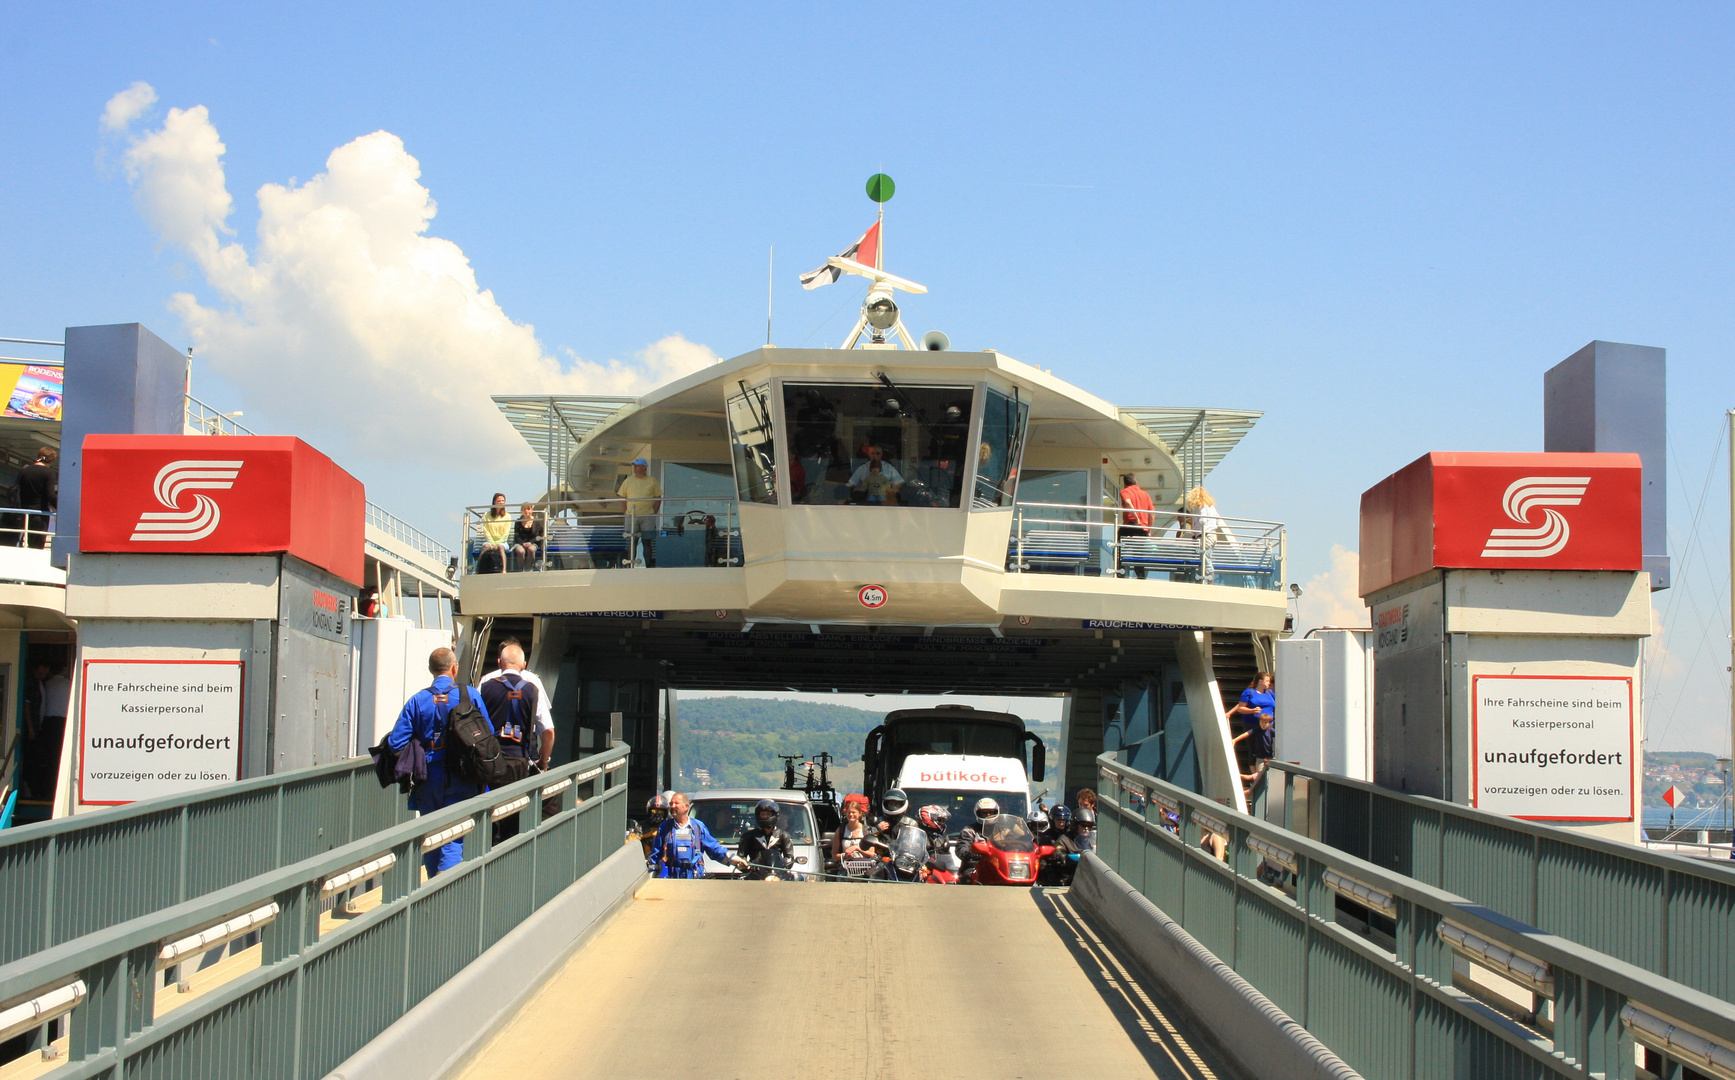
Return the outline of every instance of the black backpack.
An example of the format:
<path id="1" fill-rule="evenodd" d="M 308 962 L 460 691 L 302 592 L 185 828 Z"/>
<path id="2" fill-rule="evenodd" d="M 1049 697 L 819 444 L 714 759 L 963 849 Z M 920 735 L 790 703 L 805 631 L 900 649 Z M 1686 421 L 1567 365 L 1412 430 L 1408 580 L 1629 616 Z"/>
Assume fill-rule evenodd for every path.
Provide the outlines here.
<path id="1" fill-rule="evenodd" d="M 450 705 L 446 717 L 446 725 L 442 742 L 447 771 L 458 779 L 486 787 L 501 787 L 528 776 L 527 760 L 507 757 L 478 702 L 468 693 L 468 687 L 457 684 L 458 700 Z"/>

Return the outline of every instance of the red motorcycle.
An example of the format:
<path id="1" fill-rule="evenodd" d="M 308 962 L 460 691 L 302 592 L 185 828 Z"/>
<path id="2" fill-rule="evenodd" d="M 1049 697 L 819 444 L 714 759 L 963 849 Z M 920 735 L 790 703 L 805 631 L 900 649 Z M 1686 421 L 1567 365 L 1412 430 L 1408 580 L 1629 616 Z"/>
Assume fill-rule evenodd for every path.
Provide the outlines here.
<path id="1" fill-rule="evenodd" d="M 1003 813 L 983 823 L 973 835 L 970 847 L 976 859 L 969 880 L 976 885 L 1011 885 L 1030 886 L 1035 884 L 1042 859 L 1054 854 L 1054 847 L 1047 845 L 1038 845 L 1025 820 L 1017 816 Z"/>

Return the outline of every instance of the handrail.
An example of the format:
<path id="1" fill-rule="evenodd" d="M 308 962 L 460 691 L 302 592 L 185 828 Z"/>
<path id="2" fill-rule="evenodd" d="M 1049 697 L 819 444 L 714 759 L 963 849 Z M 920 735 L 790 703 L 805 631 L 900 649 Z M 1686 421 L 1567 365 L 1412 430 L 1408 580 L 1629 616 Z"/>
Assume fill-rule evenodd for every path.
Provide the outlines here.
<path id="1" fill-rule="evenodd" d="M 70 1010 L 69 1062 L 53 1075 L 68 1080 L 133 1073 L 142 1058 L 167 1075 L 224 1075 L 245 1072 L 244 1061 L 292 1061 L 299 1077 L 322 1077 L 534 911 L 617 850 L 625 834 L 627 744 L 604 751 L 207 894 L 0 966 L 0 1007 L 42 998 L 62 987 L 83 984 Z M 259 966 L 158 1018 L 154 1008 L 164 948 L 210 927 L 225 935 L 233 927 L 260 927 Z M 376 861 L 382 886 L 379 906 L 321 930 L 319 904 L 324 881 Z M 420 874 L 424 837 L 465 825 L 463 863 L 425 882 Z M 528 794 L 518 835 L 494 848 L 490 828 L 495 807 Z M 540 796 L 558 801 L 556 812 L 544 818 Z M 429 947 L 406 950 L 406 942 L 420 939 Z"/>
<path id="2" fill-rule="evenodd" d="M 366 503 L 366 523 L 434 560 L 440 567 L 445 567 L 450 563 L 452 556 L 450 549 L 368 499 Z"/>
<path id="3" fill-rule="evenodd" d="M 540 570 L 569 568 L 558 565 L 570 560 L 591 563 L 583 569 L 635 565 L 635 551 L 656 559 L 659 566 L 667 563 L 655 554 L 662 535 L 671 529 L 684 536 L 690 517 L 704 517 L 690 523 L 716 539 L 721 550 L 703 552 L 701 565 L 741 566 L 744 558 L 741 543 L 738 499 L 731 497 L 646 497 L 634 500 L 612 495 L 605 498 L 540 502 L 533 505 L 532 517 L 543 526 L 543 543 L 533 565 L 518 568 Z M 474 573 L 484 544 L 483 521 L 491 506 L 463 507 L 462 560 L 465 573 Z M 658 512 L 650 515 L 627 515 L 627 502 L 659 502 Z M 656 526 L 642 538 L 635 531 L 645 517 L 656 518 Z M 521 509 L 509 506 L 508 522 L 519 521 Z M 579 545 L 569 550 L 562 545 L 563 540 Z M 508 550 L 514 546 L 510 536 L 502 546 Z M 643 551 L 643 542 L 648 539 L 650 552 Z"/>
<path id="4" fill-rule="evenodd" d="M 1556 933 L 1723 999 L 1735 999 L 1735 963 L 1723 945 L 1725 923 L 1735 906 L 1735 867 L 1618 841 L 1377 786 L 1275 760 L 1267 773 L 1266 793 L 1254 812 L 1287 819 L 1297 830 L 1349 854 L 1463 896 L 1546 931 Z M 1307 781 L 1298 812 L 1295 778 Z"/>
<path id="5" fill-rule="evenodd" d="M 1119 577 L 1160 573 L 1177 580 L 1274 590 L 1281 588 L 1286 554 L 1286 529 L 1282 523 L 1252 519 L 1212 518 L 1204 528 L 1198 515 L 1175 509 L 1132 510 L 1076 504 L 1016 503 L 1007 563 L 1008 572 L 1077 571 L 1087 568 L 1099 573 Z M 1125 514 L 1149 515 L 1150 526 L 1137 526 L 1126 522 Z M 1089 520 L 1099 514 L 1104 520 Z"/>
<path id="6" fill-rule="evenodd" d="M 1505 915 L 1448 891 L 1382 868 L 1298 832 L 1243 814 L 1118 762 L 1110 752 L 1099 757 L 1099 855 L 1129 883 L 1365 1076 L 1545 1075 L 1583 1079 L 1591 1071 L 1624 1078 L 1635 1075 L 1632 1042 L 1644 1016 L 1665 1018 L 1735 1048 L 1735 1004 Z M 1199 822 L 1213 818 L 1223 835 Z M 1480 978 L 1462 976 L 1474 966 Z"/>
<path id="7" fill-rule="evenodd" d="M 222 413 L 215 408 L 188 394 L 185 398 L 185 426 L 196 428 L 210 435 L 237 436 L 255 436 L 255 432 L 238 422 L 231 416 Z"/>
<path id="8" fill-rule="evenodd" d="M 370 759 L 361 758 L 171 795 L 0 831 L 0 964 L 219 889 L 409 819 L 404 796 L 379 786 Z"/>

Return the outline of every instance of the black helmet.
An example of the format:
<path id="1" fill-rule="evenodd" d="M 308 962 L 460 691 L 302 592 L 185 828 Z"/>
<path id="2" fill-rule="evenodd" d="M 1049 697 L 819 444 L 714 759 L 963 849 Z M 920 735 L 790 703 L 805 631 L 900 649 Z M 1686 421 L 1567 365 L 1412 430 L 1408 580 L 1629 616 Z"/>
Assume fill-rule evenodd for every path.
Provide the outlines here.
<path id="1" fill-rule="evenodd" d="M 768 799 L 762 799 L 757 802 L 755 809 L 755 817 L 759 826 L 763 829 L 775 828 L 781 813 L 780 808 L 774 800 Z"/>
<path id="2" fill-rule="evenodd" d="M 1050 822 L 1053 828 L 1062 832 L 1066 831 L 1070 828 L 1073 816 L 1071 810 L 1064 805 L 1057 805 L 1049 811 Z"/>
<path id="3" fill-rule="evenodd" d="M 882 797 L 881 804 L 882 812 L 890 816 L 897 816 L 902 814 L 908 809 L 909 801 L 905 792 L 899 788 L 893 788 L 886 791 Z"/>
<path id="4" fill-rule="evenodd" d="M 976 802 L 974 808 L 975 817 L 979 823 L 985 823 L 996 819 L 1000 812 L 998 804 L 995 799 L 984 797 Z"/>
<path id="5" fill-rule="evenodd" d="M 1096 829 L 1096 814 L 1088 808 L 1080 807 L 1074 815 L 1075 826 L 1080 830 Z"/>

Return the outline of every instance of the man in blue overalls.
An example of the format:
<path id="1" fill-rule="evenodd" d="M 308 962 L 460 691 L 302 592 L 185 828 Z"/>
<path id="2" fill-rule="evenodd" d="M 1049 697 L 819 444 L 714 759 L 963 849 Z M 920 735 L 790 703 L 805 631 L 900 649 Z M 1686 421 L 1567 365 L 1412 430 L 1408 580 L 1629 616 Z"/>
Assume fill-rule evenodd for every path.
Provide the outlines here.
<path id="1" fill-rule="evenodd" d="M 387 737 L 387 744 L 393 751 L 400 750 L 412 737 L 420 741 L 426 753 L 428 780 L 411 793 L 411 807 L 424 815 L 480 794 L 481 789 L 476 785 L 447 775 L 442 742 L 448 710 L 459 700 L 459 690 L 464 689 L 480 708 L 481 696 L 475 688 L 462 688 L 456 683 L 457 659 L 453 649 L 442 647 L 433 651 L 429 659 L 429 672 L 435 676 L 432 685 L 411 697 Z M 429 878 L 456 866 L 462 861 L 463 841 L 458 838 L 423 856 Z"/>
<path id="2" fill-rule="evenodd" d="M 721 863 L 732 864 L 744 869 L 749 865 L 745 859 L 733 856 L 716 840 L 702 822 L 690 816 L 690 802 L 685 794 L 675 792 L 670 801 L 670 817 L 661 824 L 651 849 L 649 870 L 660 878 L 702 878 L 704 874 L 704 859 L 706 855 Z"/>

